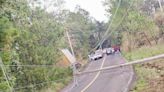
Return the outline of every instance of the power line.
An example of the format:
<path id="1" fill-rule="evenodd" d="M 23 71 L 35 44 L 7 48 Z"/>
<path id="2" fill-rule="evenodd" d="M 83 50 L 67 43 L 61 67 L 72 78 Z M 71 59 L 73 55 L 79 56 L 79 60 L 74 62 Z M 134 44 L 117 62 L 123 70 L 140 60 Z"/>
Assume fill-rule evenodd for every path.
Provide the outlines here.
<path id="1" fill-rule="evenodd" d="M 107 33 L 99 44 L 100 46 L 107 38 L 108 37 L 117 29 L 124 19 L 126 15 L 126 13 L 122 18 L 120 22 L 118 24 L 116 28 L 115 26 L 115 29 L 108 34 Z M 127 10 L 129 10 L 132 5 L 134 1 L 133 1 L 130 6 L 129 6 Z M 109 33 L 109 30 L 108 31 Z"/>
<path id="2" fill-rule="evenodd" d="M 108 32 L 111 27 L 111 26 L 116 15 L 121 4 L 121 0 L 119 0 L 119 3 L 116 10 L 114 14 L 114 16 L 111 21 L 107 30 L 104 35 L 107 35 Z"/>
<path id="3" fill-rule="evenodd" d="M 126 13 L 122 18 L 120 22 L 118 23 L 117 27 L 114 27 L 116 28 L 108 34 L 110 35 L 106 34 L 108 33 L 110 28 L 108 28 L 104 35 L 104 36 L 95 48 L 90 51 L 93 51 L 95 49 L 104 42 L 107 38 L 108 37 L 114 32 L 114 30 L 116 30 L 122 22 L 124 19 L 126 15 Z M 132 1 L 132 2 L 128 8 L 127 10 L 129 11 L 130 7 L 132 6 L 134 1 Z"/>
<path id="4" fill-rule="evenodd" d="M 111 21 L 105 33 L 104 32 L 104 36 L 106 36 L 111 26 L 116 15 L 120 6 L 121 2 L 121 0 L 119 0 L 119 5 L 118 3 L 117 8 Z M 100 44 L 100 42 L 104 39 L 101 39 L 99 43 L 95 46 L 96 47 L 91 50 L 92 51 L 97 48 Z"/>

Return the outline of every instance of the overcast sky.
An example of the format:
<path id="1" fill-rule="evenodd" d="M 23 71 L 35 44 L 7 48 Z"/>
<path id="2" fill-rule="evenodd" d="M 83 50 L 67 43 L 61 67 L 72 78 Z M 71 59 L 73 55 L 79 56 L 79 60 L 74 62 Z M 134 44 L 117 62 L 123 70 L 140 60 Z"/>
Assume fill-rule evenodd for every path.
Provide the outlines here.
<path id="1" fill-rule="evenodd" d="M 105 8 L 102 4 L 102 1 L 104 0 L 65 0 L 66 2 L 66 8 L 70 9 L 72 12 L 76 6 L 77 5 L 78 5 L 82 8 L 88 11 L 92 17 L 96 18 L 96 20 L 101 21 L 107 21 L 107 17 L 105 15 Z"/>

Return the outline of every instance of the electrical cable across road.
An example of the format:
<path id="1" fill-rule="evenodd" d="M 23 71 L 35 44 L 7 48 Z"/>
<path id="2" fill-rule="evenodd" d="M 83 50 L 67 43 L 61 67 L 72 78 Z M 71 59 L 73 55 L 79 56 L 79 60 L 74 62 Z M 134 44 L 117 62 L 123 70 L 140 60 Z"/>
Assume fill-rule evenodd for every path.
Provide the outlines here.
<path id="1" fill-rule="evenodd" d="M 98 48 L 99 46 L 103 44 L 104 41 L 116 30 L 122 22 L 127 14 L 124 14 L 124 15 L 121 20 L 118 24 L 116 28 L 115 26 L 115 30 L 114 28 L 108 35 L 109 30 L 110 32 L 111 24 L 113 23 L 113 19 L 114 19 L 117 13 L 121 3 L 121 0 L 120 1 L 117 8 L 115 12 L 114 18 L 112 18 L 112 20 L 108 28 L 104 34 L 103 38 L 101 39 L 99 43 L 95 46 L 96 47 L 92 49 L 91 52 Z M 132 1 L 132 2 L 128 8 L 127 11 L 129 11 L 130 7 L 133 5 L 134 1 Z"/>

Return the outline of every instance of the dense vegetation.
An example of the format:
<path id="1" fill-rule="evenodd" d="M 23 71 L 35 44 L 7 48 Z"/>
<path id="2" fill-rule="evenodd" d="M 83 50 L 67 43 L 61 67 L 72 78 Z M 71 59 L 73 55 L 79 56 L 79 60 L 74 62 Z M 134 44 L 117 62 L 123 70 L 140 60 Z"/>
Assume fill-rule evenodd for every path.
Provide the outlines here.
<path id="1" fill-rule="evenodd" d="M 41 8 L 31 9 L 28 2 L 24 0 L 3 0 L 2 2 L 0 13 L 1 11 L 0 18 L 0 50 L 1 48 L 0 55 L 1 57 L 4 65 L 19 65 L 17 66 L 4 66 L 4 70 L 7 78 L 6 78 L 9 82 L 9 84 L 7 84 L 7 82 L 4 75 L 1 69 L 0 80 L 1 82 L 0 87 L 1 91 L 6 92 L 10 91 L 29 92 L 33 90 L 37 90 L 41 88 L 44 88 L 48 86 L 48 82 L 47 84 L 40 84 L 41 82 L 57 81 L 60 79 L 59 78 L 63 80 L 59 81 L 64 83 L 66 81 L 64 77 L 64 76 L 68 76 L 68 78 L 71 74 L 71 70 L 66 68 L 61 69 L 61 68 L 56 66 L 56 64 L 59 58 L 61 53 L 56 53 L 59 52 L 58 49 L 59 45 L 61 47 L 66 45 L 62 43 L 58 44 L 60 42 L 64 39 L 62 35 L 64 30 L 61 25 L 62 24 L 57 23 L 52 14 L 49 14 L 42 9 Z M 46 67 L 18 66 L 21 65 L 54 65 L 51 67 Z M 35 86 L 33 86 L 37 84 L 39 84 L 39 85 Z M 67 71 L 69 72 L 64 72 Z M 54 77 L 57 76 L 59 77 Z"/>
<path id="2" fill-rule="evenodd" d="M 115 44 L 120 45 L 124 56 L 129 61 L 140 59 L 147 57 L 150 57 L 155 55 L 162 54 L 164 53 L 163 42 L 164 44 L 164 13 L 162 8 L 164 8 L 164 1 L 162 0 L 105 0 L 104 5 L 106 5 L 108 14 L 112 14 L 111 17 L 114 20 L 109 20 L 109 25 L 112 21 L 112 24 L 110 28 L 110 32 L 107 34 L 112 38 L 113 44 Z M 136 71 L 137 75 L 137 79 L 136 85 L 132 92 L 162 92 L 163 90 L 162 85 L 163 87 L 163 69 L 164 69 L 162 60 L 160 60 L 153 63 L 151 63 L 135 66 Z M 158 1 L 161 1 L 161 8 L 160 6 Z M 116 15 L 115 16 L 115 11 L 117 11 Z"/>
<path id="3" fill-rule="evenodd" d="M 71 34 L 71 38 L 75 50 L 75 54 L 81 59 L 85 59 L 90 49 L 94 43 L 90 43 L 90 38 L 93 40 L 98 40 L 94 37 L 90 37 L 92 33 L 100 29 L 96 29 L 97 21 L 89 16 L 89 13 L 77 6 L 75 13 L 68 10 L 64 10 L 61 6 L 65 3 L 62 0 L 58 1 L 53 1 L 51 2 L 54 6 L 57 9 L 51 12 L 47 12 L 48 6 L 44 5 L 38 0 L 0 0 L 0 56 L 2 59 L 3 67 L 0 71 L 0 91 L 6 92 L 10 91 L 25 92 L 37 91 L 46 89 L 48 87 L 53 86 L 52 88 L 55 90 L 59 90 L 66 83 L 71 79 L 72 72 L 69 67 L 62 67 L 57 64 L 62 60 L 63 56 L 59 49 L 64 48 L 69 48 L 68 42 L 65 33 L 66 29 Z M 83 51 L 83 53 L 79 54 L 78 53 Z M 40 66 L 44 64 L 46 66 Z M 35 65 L 37 66 L 30 66 Z"/>
<path id="4" fill-rule="evenodd" d="M 152 1 L 145 0 L 147 1 L 139 0 L 123 0 L 125 1 L 117 0 L 106 0 L 103 4 L 110 8 L 107 8 L 107 12 L 110 14 L 112 14 L 111 18 L 113 18 L 113 21 L 109 21 L 109 23 L 112 22 L 112 24 L 110 30 L 114 35 L 107 35 L 109 36 L 113 36 L 114 39 L 117 39 L 115 43 L 118 44 L 120 44 L 125 51 L 129 51 L 132 49 L 139 48 L 145 45 L 152 45 L 160 43 L 162 43 L 163 35 L 163 22 L 164 24 L 163 17 L 163 12 L 161 11 L 157 0 L 150 0 Z M 116 15 L 115 16 L 115 11 L 117 11 Z"/>
<path id="5" fill-rule="evenodd" d="M 34 92 L 41 91 L 46 92 L 44 91 L 51 88 L 56 91 L 57 91 L 70 81 L 72 74 L 72 70 L 68 67 L 61 67 L 59 63 L 63 61 L 63 56 L 60 50 L 62 48 L 69 48 L 69 44 L 66 36 L 65 31 L 68 31 L 70 35 L 74 50 L 78 60 L 79 61 L 86 59 L 91 50 L 98 46 L 99 48 L 98 41 L 105 42 L 101 44 L 103 48 L 107 47 L 111 45 L 120 45 L 127 59 L 132 60 L 146 57 L 151 56 L 157 54 L 164 53 L 163 47 L 161 47 L 164 42 L 164 13 L 160 8 L 159 4 L 157 0 L 104 0 L 103 4 L 106 6 L 106 10 L 109 19 L 108 23 L 100 22 L 91 17 L 87 11 L 83 9 L 79 6 L 77 6 L 74 12 L 61 8 L 65 5 L 63 0 L 50 0 L 50 3 L 44 4 L 45 0 L 0 0 L 0 56 L 2 59 L 0 73 L 0 91 L 7 92 L 11 91 L 22 92 Z M 142 54 L 143 48 L 144 50 L 146 45 L 152 48 L 151 51 L 149 48 L 147 53 L 152 53 L 150 54 Z M 50 6 L 54 6 L 54 11 L 48 12 Z M 158 53 L 156 49 L 162 49 Z M 164 0 L 161 5 L 164 6 Z M 104 41 L 100 40 L 105 37 Z"/>

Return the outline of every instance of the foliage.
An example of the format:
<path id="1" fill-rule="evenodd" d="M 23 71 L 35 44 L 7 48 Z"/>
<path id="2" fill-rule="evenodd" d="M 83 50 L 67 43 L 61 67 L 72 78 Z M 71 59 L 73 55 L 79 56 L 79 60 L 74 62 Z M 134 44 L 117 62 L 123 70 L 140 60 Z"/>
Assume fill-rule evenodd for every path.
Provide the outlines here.
<path id="1" fill-rule="evenodd" d="M 9 84 L 13 90 L 20 92 L 30 92 L 35 91 L 46 90 L 47 87 L 56 85 L 55 90 L 59 90 L 58 85 L 61 89 L 71 78 L 72 72 L 70 68 L 66 68 L 58 66 L 58 62 L 62 60 L 62 52 L 58 49 L 65 48 L 69 48 L 69 44 L 65 35 L 65 31 L 69 32 L 75 53 L 79 60 L 87 58 L 89 51 L 97 45 L 97 41 L 100 41 L 103 37 L 108 25 L 111 23 L 108 33 L 113 33 L 106 38 L 110 38 L 103 42 L 103 47 L 107 47 L 113 44 L 118 44 L 124 46 L 126 42 L 124 41 L 128 41 L 128 47 L 132 49 L 131 44 L 135 48 L 143 46 L 147 41 L 151 45 L 153 39 L 157 43 L 159 38 L 163 36 L 163 20 L 163 13 L 156 13 L 153 21 L 152 14 L 152 10 L 147 9 L 150 8 L 143 3 L 149 0 L 144 1 L 142 0 L 105 0 L 104 5 L 108 6 L 107 7 L 107 12 L 109 16 L 109 19 L 113 18 L 113 20 L 109 20 L 109 23 L 100 22 L 96 21 L 94 18 L 90 17 L 89 12 L 77 6 L 74 12 L 69 11 L 63 9 L 64 1 L 62 0 L 52 1 L 54 0 L 49 0 L 52 4 L 48 3 L 48 5 L 44 4 L 38 0 L 0 0 L 0 56 L 2 59 L 4 65 L 10 65 L 5 67 L 5 72 L 9 81 Z M 0 91 L 7 92 L 9 88 L 1 70 L 0 71 Z M 45 65 L 44 67 L 22 66 L 20 65 Z M 54 7 L 54 11 L 48 13 L 49 7 Z M 156 11 L 159 7 L 156 3 L 153 3 L 155 6 Z M 144 38 L 140 37 L 141 34 L 143 34 Z M 146 10 L 142 9 L 146 6 Z M 49 83 L 50 81 L 54 81 L 53 83 Z M 115 13 L 116 9 L 117 11 L 116 16 Z M 155 30 L 159 28 L 159 31 Z M 135 39 L 131 39 L 132 36 Z M 135 58 L 139 58 L 140 56 L 136 57 Z M 150 2 L 155 2 L 153 0 Z M 126 56 L 130 57 L 128 54 Z M 119 4 L 119 8 L 117 7 Z"/>
<path id="2" fill-rule="evenodd" d="M 146 90 L 144 89 L 151 89 L 147 87 L 150 85 L 153 85 L 148 83 L 150 82 L 148 80 L 150 79 L 151 80 L 155 78 L 157 78 L 157 76 L 161 76 L 157 73 L 159 71 L 157 70 L 156 69 L 156 68 L 149 66 L 151 68 L 148 68 L 148 66 L 143 67 L 145 66 L 143 66 L 144 64 L 142 66 L 140 65 L 136 65 L 135 68 L 137 76 L 137 79 L 135 87 L 132 91 L 133 92 L 141 92 Z M 134 50 L 131 52 L 123 52 L 123 56 L 129 61 L 131 61 L 145 58 L 150 57 L 156 55 L 158 55 L 164 53 L 164 44 L 159 44 L 161 45 L 156 45 L 149 47 L 144 47 Z M 154 61 L 156 62 L 151 62 L 153 63 L 161 65 L 163 61 L 163 59 L 159 60 Z M 151 88 L 156 90 L 156 88 L 155 87 Z M 158 67 L 160 67 L 159 65 Z M 162 72 L 164 71 L 160 71 Z M 160 73 L 162 74 L 164 73 Z M 160 83 L 159 85 L 161 85 Z"/>
<path id="3" fill-rule="evenodd" d="M 87 56 L 89 52 L 89 49 L 93 46 L 90 46 L 94 43 L 90 43 L 90 39 L 91 35 L 93 38 L 93 39 L 96 37 L 93 37 L 93 33 L 96 29 L 95 25 L 96 25 L 94 20 L 93 22 L 89 15 L 89 13 L 85 10 L 79 7 L 77 7 L 76 10 L 76 12 L 70 12 L 66 15 L 68 15 L 66 19 L 65 25 L 67 28 L 67 30 L 71 36 L 71 38 L 73 45 L 74 50 L 75 48 L 75 53 L 77 56 L 82 58 L 83 59 L 87 58 Z"/>
<path id="4" fill-rule="evenodd" d="M 12 24 L 9 20 L 9 19 L 5 17 L 1 17 L 3 18 L 0 18 L 0 56 L 4 62 L 2 63 L 6 64 L 10 64 L 13 59 L 14 61 L 14 50 L 15 52 L 14 47 L 15 49 L 14 44 L 14 43 L 17 37 L 18 39 L 19 35 L 19 31 L 15 28 L 14 28 Z M 7 90 L 8 88 L 7 82 L 3 80 L 3 76 L 4 77 L 2 73 L 2 71 L 0 71 L 1 75 L 0 73 L 0 79 L 1 83 L 0 88 L 5 89 L 3 90 Z"/>
<path id="5" fill-rule="evenodd" d="M 159 34 L 163 34 L 161 33 L 159 33 L 158 28 L 152 17 L 152 13 L 151 15 L 144 12 L 152 12 L 152 10 L 147 9 L 146 11 L 142 9 L 144 8 L 141 7 L 147 7 L 145 2 L 147 2 L 148 1 L 136 0 L 126 0 L 122 1 L 116 0 L 109 1 L 107 0 L 103 3 L 107 6 L 107 12 L 111 14 L 111 17 L 109 17 L 114 19 L 108 22 L 112 22 L 111 29 L 110 27 L 111 33 L 114 35 L 108 35 L 114 40 L 112 40 L 114 45 L 115 44 L 122 45 L 123 50 L 130 51 L 128 50 L 140 47 L 141 47 L 144 45 L 151 45 L 155 42 L 157 45 L 159 38 Z M 115 11 L 117 11 L 116 15 L 115 16 Z M 156 7 L 155 9 L 157 9 L 157 7 L 158 6 L 153 6 Z M 155 4 L 154 2 L 151 3 Z M 125 35 L 126 33 L 127 35 Z M 128 35 L 128 37 L 126 36 Z M 126 39 L 128 38 L 128 40 Z M 157 21 L 157 18 L 156 19 Z"/>
<path id="6" fill-rule="evenodd" d="M 61 54 L 59 51 L 59 48 L 66 47 L 64 35 L 64 30 L 61 24 L 57 23 L 55 19 L 53 14 L 49 13 L 38 7 L 34 9 L 30 8 L 29 3 L 25 0 L 6 0 L 3 4 L 1 9 L 0 18 L 0 55 L 2 58 L 4 64 L 7 65 L 18 65 L 18 66 L 6 67 L 5 68 L 10 84 L 11 87 L 19 92 L 28 92 L 32 91 L 32 89 L 27 87 L 28 88 L 22 89 L 22 87 L 32 85 L 34 85 L 38 83 L 49 81 L 56 81 L 62 79 L 60 82 L 64 82 L 64 80 L 66 79 L 59 77 L 64 75 L 67 77 L 66 78 L 72 75 L 71 70 L 67 68 L 57 68 L 56 63 L 60 60 Z M 4 78 L 2 71 L 0 71 L 0 79 L 1 83 L 0 87 L 5 91 L 9 89 Z M 54 65 L 54 68 L 48 69 L 50 68 L 43 67 L 45 68 L 29 67 L 19 66 L 20 65 Z M 43 84 L 45 85 L 39 85 L 34 89 L 39 90 L 49 85 L 47 84 Z M 49 76 L 54 72 L 53 76 Z M 67 71 L 69 72 L 64 72 Z"/>
<path id="7" fill-rule="evenodd" d="M 111 16 L 109 22 L 109 23 L 113 23 L 112 24 L 110 29 L 112 33 L 112 35 L 107 35 L 112 38 L 113 44 L 120 45 L 123 53 L 124 57 L 130 61 L 131 61 L 144 58 L 146 57 L 150 57 L 156 55 L 164 53 L 163 42 L 164 40 L 160 41 L 158 40 L 163 39 L 163 12 L 159 11 L 159 4 L 157 0 L 109 0 L 105 0 L 104 5 L 108 6 L 106 10 L 109 16 L 111 13 Z M 156 71 L 152 69 L 148 70 L 142 66 L 135 66 L 139 80 L 137 80 L 137 84 L 135 88 L 134 87 L 134 92 L 143 92 L 148 83 L 146 80 L 149 76 L 153 77 Z M 163 1 L 162 2 L 162 6 L 164 6 Z M 115 16 L 115 11 L 117 11 L 117 12 Z M 119 4 L 121 1 L 120 6 Z M 119 5 L 119 9 L 118 6 Z"/>
<path id="8" fill-rule="evenodd" d="M 54 85 L 64 85 L 68 83 L 71 78 L 72 72 L 70 68 L 58 67 L 57 63 L 62 60 L 62 53 L 58 49 L 65 48 L 70 48 L 65 37 L 65 28 L 68 27 L 70 31 L 70 33 L 74 36 L 76 40 L 73 46 L 75 50 L 76 55 L 83 58 L 86 58 L 90 47 L 89 38 L 94 30 L 96 30 L 96 22 L 90 17 L 88 12 L 78 6 L 75 13 L 68 10 L 63 10 L 62 5 L 65 3 L 61 0 L 60 2 L 49 0 L 54 5 L 55 9 L 53 12 L 47 12 L 49 7 L 44 4 L 42 8 L 42 3 L 38 0 L 32 1 L 34 0 L 1 0 L 0 15 L 0 57 L 2 58 L 4 65 L 14 65 L 12 66 L 5 66 L 6 73 L 9 80 L 9 84 L 14 91 L 21 92 L 28 92 L 44 90 L 49 86 L 53 86 L 54 82 L 57 83 Z M 9 90 L 9 88 L 3 75 L 2 71 L 0 71 L 0 87 L 4 92 Z M 23 66 L 20 65 L 48 65 L 43 67 Z M 60 89 L 55 87 L 55 90 Z M 55 81 L 50 83 L 49 81 Z"/>

